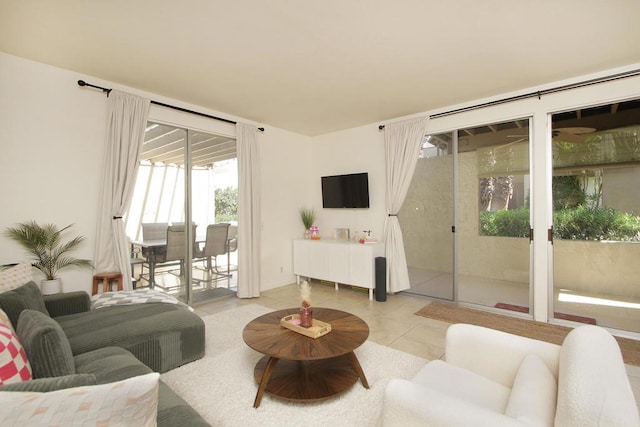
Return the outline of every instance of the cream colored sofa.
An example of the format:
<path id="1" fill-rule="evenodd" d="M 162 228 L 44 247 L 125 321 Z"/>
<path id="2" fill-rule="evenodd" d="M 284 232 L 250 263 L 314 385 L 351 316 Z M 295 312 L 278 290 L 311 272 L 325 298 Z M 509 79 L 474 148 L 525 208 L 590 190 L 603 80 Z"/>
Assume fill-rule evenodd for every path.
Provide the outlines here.
<path id="1" fill-rule="evenodd" d="M 448 329 L 446 339 L 446 359 L 429 362 L 412 380 L 392 379 L 385 390 L 380 424 L 386 426 L 556 426 L 563 427 L 614 426 L 635 427 L 640 425 L 638 410 L 617 342 L 606 329 L 590 325 L 581 326 L 570 332 L 561 346 L 467 324 L 455 324 Z"/>

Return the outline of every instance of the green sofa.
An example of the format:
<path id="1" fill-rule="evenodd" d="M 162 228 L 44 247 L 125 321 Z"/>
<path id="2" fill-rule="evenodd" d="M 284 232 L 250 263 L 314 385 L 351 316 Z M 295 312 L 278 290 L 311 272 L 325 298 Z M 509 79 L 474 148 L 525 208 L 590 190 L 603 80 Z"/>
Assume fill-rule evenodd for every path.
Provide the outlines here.
<path id="1" fill-rule="evenodd" d="M 34 380 L 1 386 L 0 391 L 35 391 L 44 392 L 73 387 L 109 383 L 152 372 L 164 372 L 204 356 L 204 324 L 201 318 L 182 306 L 158 303 L 106 307 L 91 311 L 89 296 L 84 292 L 76 292 L 43 296 L 35 283 L 29 282 L 19 288 L 0 294 L 0 307 L 8 316 L 28 356 Z M 158 426 L 209 426 L 194 409 L 160 380 L 158 400 Z"/>

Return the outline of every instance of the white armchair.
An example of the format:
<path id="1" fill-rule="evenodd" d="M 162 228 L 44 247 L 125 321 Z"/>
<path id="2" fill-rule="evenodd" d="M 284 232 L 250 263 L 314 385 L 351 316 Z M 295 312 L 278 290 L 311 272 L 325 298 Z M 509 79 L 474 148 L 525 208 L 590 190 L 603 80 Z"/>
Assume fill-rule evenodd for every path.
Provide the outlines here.
<path id="1" fill-rule="evenodd" d="M 411 380 L 395 379 L 390 381 L 385 391 L 380 422 L 384 426 L 567 426 L 640 426 L 638 411 L 617 342 L 605 329 L 589 325 L 578 327 L 569 334 L 561 346 L 472 325 L 456 324 L 448 328 L 446 340 L 446 361 L 438 360 L 430 362 Z"/>

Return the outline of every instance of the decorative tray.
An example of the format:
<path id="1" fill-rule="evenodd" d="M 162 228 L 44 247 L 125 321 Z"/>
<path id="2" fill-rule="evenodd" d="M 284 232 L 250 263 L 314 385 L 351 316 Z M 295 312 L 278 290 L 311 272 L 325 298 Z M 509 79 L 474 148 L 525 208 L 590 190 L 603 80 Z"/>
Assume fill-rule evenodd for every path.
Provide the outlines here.
<path id="1" fill-rule="evenodd" d="M 301 334 L 315 339 L 327 334 L 331 331 L 331 325 L 316 319 L 312 319 L 312 326 L 308 328 L 301 327 L 299 324 L 300 315 L 296 314 L 284 316 L 280 321 L 281 326 Z"/>

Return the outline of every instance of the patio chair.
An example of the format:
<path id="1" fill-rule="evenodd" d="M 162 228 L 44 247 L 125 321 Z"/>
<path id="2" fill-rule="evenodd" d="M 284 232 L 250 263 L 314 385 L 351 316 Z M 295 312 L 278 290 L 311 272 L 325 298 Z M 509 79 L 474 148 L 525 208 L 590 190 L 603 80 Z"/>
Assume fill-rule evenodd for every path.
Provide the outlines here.
<path id="1" fill-rule="evenodd" d="M 230 257 L 232 252 L 236 252 L 238 248 L 238 237 L 237 239 L 238 225 L 230 225 L 229 230 L 227 242 L 227 273 L 231 273 L 231 271 L 237 271 L 237 265 L 231 265 L 230 261 Z"/>
<path id="2" fill-rule="evenodd" d="M 140 264 L 140 274 L 138 278 L 138 281 L 143 278 L 147 280 L 151 287 L 153 284 L 153 278 L 150 277 L 151 263 L 155 263 L 157 259 L 164 256 L 166 251 L 166 246 L 143 246 L 140 249 L 140 253 L 143 258 L 143 262 L 135 262 L 135 264 Z M 166 239 L 166 235 L 168 227 L 168 223 L 157 223 L 142 223 L 142 238 L 143 242 L 147 242 Z M 132 268 L 134 264 L 134 256 L 132 257 Z M 147 276 L 144 271 L 146 267 L 147 271 Z M 132 252 L 136 250 L 137 249 L 133 249 Z"/>
<path id="3" fill-rule="evenodd" d="M 231 276 L 222 272 L 218 269 L 217 258 L 220 255 L 224 255 L 228 253 L 228 239 L 230 223 L 219 223 L 217 224 L 211 224 L 207 226 L 206 238 L 204 247 L 202 249 L 194 258 L 204 259 L 206 266 L 206 270 L 210 277 L 215 277 L 215 279 L 229 277 Z"/>
<path id="4" fill-rule="evenodd" d="M 156 268 L 179 266 L 179 273 L 177 274 L 180 278 L 184 277 L 184 263 L 186 256 L 186 240 L 185 225 L 172 225 L 167 227 L 166 234 L 166 244 L 165 251 L 156 256 L 155 259 Z M 196 224 L 192 224 L 192 237 L 195 243 Z M 175 270 L 168 270 L 168 272 L 175 274 Z"/>

